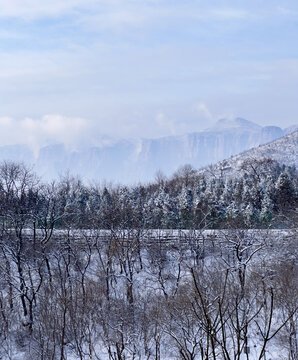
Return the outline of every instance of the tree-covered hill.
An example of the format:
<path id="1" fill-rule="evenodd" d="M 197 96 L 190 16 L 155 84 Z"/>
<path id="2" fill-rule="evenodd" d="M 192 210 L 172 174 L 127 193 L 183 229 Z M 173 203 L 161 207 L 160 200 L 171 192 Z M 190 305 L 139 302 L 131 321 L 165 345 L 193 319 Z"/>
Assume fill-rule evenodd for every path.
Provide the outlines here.
<path id="1" fill-rule="evenodd" d="M 127 228 L 214 228 L 237 227 L 245 228 L 284 227 L 295 227 L 295 214 L 297 206 L 297 173 L 294 167 L 288 167 L 270 159 L 261 159 L 252 161 L 245 161 L 240 170 L 235 172 L 235 177 L 211 177 L 197 172 L 189 166 L 185 166 L 168 179 L 159 174 L 153 183 L 130 187 L 119 185 L 85 185 L 79 179 L 68 176 L 55 183 L 47 184 L 41 183 L 32 172 L 22 165 L 13 163 L 3 163 L 0 167 L 0 201 L 1 221 L 7 226 L 26 228 L 51 228 L 100 228 L 104 229 Z"/>

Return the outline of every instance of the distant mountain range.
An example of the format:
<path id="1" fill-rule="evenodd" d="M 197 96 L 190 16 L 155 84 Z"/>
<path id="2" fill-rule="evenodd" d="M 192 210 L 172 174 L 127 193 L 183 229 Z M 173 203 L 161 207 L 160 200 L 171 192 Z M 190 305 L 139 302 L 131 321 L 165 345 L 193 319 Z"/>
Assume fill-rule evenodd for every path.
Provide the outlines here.
<path id="1" fill-rule="evenodd" d="M 21 161 L 30 165 L 34 165 L 34 170 L 43 178 L 48 180 L 64 174 L 67 170 L 72 174 L 77 175 L 87 180 L 104 180 L 125 183 L 135 183 L 139 181 L 145 181 L 152 180 L 159 169 L 168 176 L 184 164 L 190 164 L 197 169 L 228 158 L 234 155 L 282 137 L 298 129 L 298 125 L 285 129 L 274 126 L 267 126 L 263 127 L 242 118 L 237 118 L 233 120 L 222 119 L 217 122 L 215 126 L 204 131 L 178 136 L 172 136 L 155 139 L 124 140 L 101 147 L 85 147 L 77 151 L 68 150 L 63 144 L 55 144 L 41 148 L 36 157 L 27 145 L 13 145 L 0 147 L 0 160 L 6 160 Z"/>

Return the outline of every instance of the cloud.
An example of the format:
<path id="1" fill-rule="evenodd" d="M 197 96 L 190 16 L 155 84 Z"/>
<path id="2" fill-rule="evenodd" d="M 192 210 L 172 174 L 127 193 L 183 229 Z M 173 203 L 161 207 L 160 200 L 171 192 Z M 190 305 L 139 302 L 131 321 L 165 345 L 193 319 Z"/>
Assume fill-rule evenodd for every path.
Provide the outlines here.
<path id="1" fill-rule="evenodd" d="M 284 16 L 295 16 L 295 18 L 298 14 L 298 11 L 296 10 L 295 10 L 288 8 L 280 6 L 278 6 L 277 9 L 278 13 Z"/>
<path id="2" fill-rule="evenodd" d="M 172 135 L 175 134 L 175 127 L 173 121 L 172 121 L 167 117 L 165 113 L 159 111 L 155 118 L 155 121 L 158 126 L 163 130 L 165 130 Z"/>
<path id="3" fill-rule="evenodd" d="M 194 111 L 200 116 L 208 120 L 214 120 L 214 118 L 213 116 L 206 105 L 204 103 L 200 102 L 201 103 L 196 103 L 193 107 Z"/>
<path id="4" fill-rule="evenodd" d="M 10 0 L 11 1 L 4 0 L 0 0 L 0 17 L 11 17 L 28 19 L 30 20 L 45 17 L 54 17 L 69 14 L 79 14 L 80 12 L 85 13 L 89 11 L 104 11 L 112 9 L 120 9 L 124 10 L 129 6 L 146 6 L 149 4 L 155 4 L 160 2 L 156 0 L 143 0 L 141 1 L 129 0 L 54 0 Z"/>
<path id="5" fill-rule="evenodd" d="M 29 20 L 33 20 L 43 18 L 53 18 L 66 15 L 69 16 L 74 16 L 74 26 L 82 25 L 96 29 L 111 29 L 116 30 L 123 29 L 126 31 L 130 28 L 137 28 L 147 25 L 151 27 L 157 24 L 162 27 L 186 21 L 213 22 L 236 21 L 260 18 L 260 14 L 264 17 L 277 17 L 281 14 L 285 16 L 292 16 L 297 13 L 295 9 L 291 9 L 284 7 L 272 5 L 268 6 L 264 3 L 261 7 L 258 1 L 252 1 L 239 8 L 239 2 L 234 1 L 230 1 L 228 6 L 221 1 L 215 1 L 211 4 L 189 0 L 181 2 L 169 0 L 59 0 L 9 0 L 0 0 L 0 18 L 8 17 Z"/>
<path id="6" fill-rule="evenodd" d="M 39 119 L 25 118 L 21 120 L 5 117 L 0 118 L 0 125 L 1 129 L 0 140 L 0 145 L 24 144 L 28 145 L 37 154 L 41 146 L 43 146 L 54 143 L 62 143 L 69 147 L 77 146 L 84 138 L 84 133 L 87 133 L 88 129 L 88 124 L 86 120 L 81 118 L 72 118 L 59 115 L 46 115 Z"/>
<path id="7" fill-rule="evenodd" d="M 254 17 L 252 12 L 248 10 L 239 8 L 214 7 L 203 6 L 199 4 L 175 3 L 174 7 L 169 1 L 160 2 L 150 1 L 129 1 L 127 2 L 120 1 L 116 2 L 112 2 L 107 6 L 95 8 L 93 12 L 88 12 L 80 18 L 80 23 L 93 30 L 110 30 L 117 31 L 119 30 L 127 32 L 131 29 L 140 28 L 147 28 L 153 30 L 168 28 L 170 26 L 180 26 L 181 23 L 186 22 L 198 24 L 211 21 L 216 22 L 246 20 Z"/>
<path id="8" fill-rule="evenodd" d="M 216 21 L 216 19 L 221 20 L 236 20 L 247 19 L 250 14 L 250 12 L 246 10 L 242 9 L 232 8 L 223 8 L 219 9 L 213 9 L 206 13 L 211 17 L 213 17 Z"/>
<path id="9" fill-rule="evenodd" d="M 47 1 L 33 0 L 0 0 L 0 6 L 1 10 L 0 17 L 8 17 L 29 18 L 29 19 L 42 17 L 47 16 L 55 16 L 75 10 L 79 6 L 85 5 L 89 6 L 95 1 L 83 0 L 66 0 L 62 1 L 56 0 Z"/>
<path id="10" fill-rule="evenodd" d="M 77 24 L 81 22 L 100 29 L 116 29 L 128 27 L 139 27 L 145 24 L 151 25 L 160 22 L 162 26 L 165 21 L 180 21 L 184 19 L 229 21 L 247 18 L 249 11 L 245 9 L 241 9 L 232 7 L 224 7 L 220 5 L 207 6 L 203 4 L 190 1 L 178 3 L 173 3 L 169 0 L 63 0 L 42 0 L 0 0 L 0 18 L 4 17 L 19 18 L 27 20 L 56 17 L 66 15 L 73 15 L 80 19 Z"/>
<path id="11" fill-rule="evenodd" d="M 28 142 L 29 136 L 37 147 L 49 141 L 77 142 L 75 134 L 64 132 L 65 139 L 59 135 L 65 130 L 60 123 L 66 124 L 68 119 L 80 118 L 89 120 L 86 126 L 81 127 L 82 134 L 106 134 L 119 137 L 157 137 L 197 130 L 207 122 L 230 109 L 238 116 L 245 116 L 252 113 L 255 105 L 253 99 L 262 100 L 263 112 L 255 121 L 263 122 L 265 118 L 284 118 L 285 111 L 293 117 L 283 104 L 270 101 L 276 92 L 288 103 L 296 104 L 294 96 L 297 92 L 297 65 L 282 64 L 271 67 L 280 59 L 297 59 L 297 49 L 291 45 L 295 42 L 294 15 L 297 5 L 286 2 L 285 7 L 278 9 L 276 0 L 270 5 L 256 1 L 246 2 L 217 0 L 210 2 L 190 0 L 51 0 L 0 0 L 0 37 L 1 41 L 0 58 L 0 80 L 1 116 L 8 115 L 12 118 L 1 118 L 1 129 L 12 129 L 4 135 L 0 134 L 0 144 L 7 143 L 6 136 L 13 141 L 13 133 L 17 138 L 17 143 Z M 42 115 L 51 113 L 66 114 L 65 120 L 48 120 Z M 26 139 L 20 135 L 19 127 L 23 129 Z M 193 105 L 195 99 L 204 100 Z M 4 17 L 15 17 L 8 20 Z"/>

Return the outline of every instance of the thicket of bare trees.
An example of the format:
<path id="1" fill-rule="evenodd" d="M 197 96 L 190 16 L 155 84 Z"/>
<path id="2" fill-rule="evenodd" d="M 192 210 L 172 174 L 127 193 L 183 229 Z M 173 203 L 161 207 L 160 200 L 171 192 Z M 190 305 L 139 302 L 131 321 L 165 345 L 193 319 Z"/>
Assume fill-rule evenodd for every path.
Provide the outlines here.
<path id="1" fill-rule="evenodd" d="M 187 184 L 180 177 L 174 184 L 152 185 L 148 187 L 105 189 L 84 186 L 80 181 L 67 178 L 55 184 L 41 184 L 31 171 L 20 165 L 5 162 L 0 169 L 0 359 L 51 359 L 55 360 L 78 359 L 202 359 L 297 359 L 297 258 L 294 251 L 297 246 L 297 233 L 294 229 L 287 231 L 229 229 L 210 232 L 204 230 L 171 232 L 146 230 L 144 214 L 150 218 L 151 210 L 144 207 L 149 195 L 160 189 L 169 195 L 165 186 L 182 185 L 183 191 L 195 181 L 188 173 Z M 211 209 L 202 204 L 200 214 L 206 227 L 213 215 Z M 291 210 L 283 208 L 282 214 L 290 219 Z M 282 189 L 285 180 L 277 182 Z M 182 211 L 180 215 L 187 221 L 187 217 Z M 135 201 L 129 201 L 133 193 Z"/>

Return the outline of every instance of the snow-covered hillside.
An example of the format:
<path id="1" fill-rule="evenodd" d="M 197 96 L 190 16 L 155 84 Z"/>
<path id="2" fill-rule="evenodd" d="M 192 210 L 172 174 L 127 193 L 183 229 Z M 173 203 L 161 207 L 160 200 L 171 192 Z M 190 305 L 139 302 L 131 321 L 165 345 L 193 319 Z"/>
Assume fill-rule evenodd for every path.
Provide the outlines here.
<path id="1" fill-rule="evenodd" d="M 200 172 L 214 176 L 230 176 L 234 174 L 242 168 L 244 163 L 250 160 L 254 161 L 262 159 L 271 159 L 277 161 L 281 164 L 284 164 L 288 166 L 294 166 L 298 169 L 298 130 L 293 132 L 269 143 L 256 147 L 215 164 L 201 170 Z"/>

